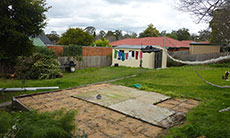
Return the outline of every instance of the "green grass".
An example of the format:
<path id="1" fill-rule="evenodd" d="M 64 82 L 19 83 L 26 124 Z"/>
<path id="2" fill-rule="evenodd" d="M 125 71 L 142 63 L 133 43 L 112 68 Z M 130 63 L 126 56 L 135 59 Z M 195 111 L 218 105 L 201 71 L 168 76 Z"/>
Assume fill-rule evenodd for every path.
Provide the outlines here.
<path id="1" fill-rule="evenodd" d="M 230 85 L 230 81 L 223 81 L 221 78 L 225 71 L 230 70 L 230 64 L 214 64 L 216 65 L 196 66 L 172 67 L 171 68 L 156 70 L 150 70 L 143 72 L 136 77 L 118 81 L 113 83 L 132 87 L 135 84 L 141 84 L 143 90 L 158 92 L 164 94 L 174 97 L 189 98 L 200 100 L 200 105 L 186 115 L 186 122 L 184 125 L 175 127 L 168 130 L 164 137 L 167 138 L 193 138 L 204 135 L 209 138 L 226 138 L 230 137 L 230 112 L 226 112 L 218 113 L 219 110 L 230 106 L 230 89 L 222 89 L 211 86 L 205 83 L 195 74 L 194 70 L 198 69 L 201 76 L 205 79 L 213 83 L 220 85 Z M 78 71 L 74 73 L 66 73 L 63 78 L 48 80 L 27 80 L 25 86 L 58 86 L 61 88 L 73 87 L 85 84 L 114 79 L 133 74 L 139 73 L 139 69 L 135 68 L 117 67 L 107 67 L 103 68 L 92 68 Z M 15 80 L 0 80 L 0 87 L 21 87 L 21 81 Z M 11 96 L 13 96 L 25 93 L 35 93 L 33 92 L 10 92 L 0 96 L 0 100 L 1 102 L 9 100 Z"/>
<path id="2" fill-rule="evenodd" d="M 139 72 L 139 68 L 115 67 L 104 67 L 102 68 L 91 68 L 80 70 L 75 71 L 77 72 L 71 73 L 65 73 L 63 78 L 52 79 L 48 80 L 26 80 L 24 86 L 25 87 L 40 87 L 57 86 L 61 89 L 79 86 L 82 85 L 114 79 L 130 75 L 135 74 Z M 1 93 L 0 91 L 0 103 L 3 102 L 10 100 L 12 96 L 15 96 L 23 94 L 29 94 L 34 93 L 41 92 L 41 89 L 40 91 L 12 92 L 7 92 Z M 10 80 L 0 79 L 0 88 L 2 88 L 23 87 L 22 82 L 21 80 Z M 44 90 L 42 91 L 46 91 L 48 90 Z"/>
<path id="3" fill-rule="evenodd" d="M 196 99 L 201 101 L 200 105 L 186 115 L 186 121 L 185 125 L 172 128 L 163 137 L 170 138 L 193 138 L 204 135 L 209 138 L 225 138 L 230 137 L 230 112 L 226 112 L 218 113 L 219 110 L 230 106 L 230 89 L 223 89 L 214 87 L 209 85 L 205 83 L 195 74 L 194 70 L 200 69 L 198 71 L 203 78 L 215 84 L 222 85 L 230 85 L 230 81 L 224 81 L 221 76 L 223 75 L 225 71 L 230 70 L 229 63 L 225 66 L 217 64 L 217 65 L 196 66 L 174 67 L 158 70 L 153 70 L 146 72 L 144 72 L 136 77 L 114 82 L 116 84 L 124 85 L 132 87 L 134 83 L 135 84 L 141 84 L 143 90 L 158 92 L 164 94 L 174 97 L 191 98 Z"/>

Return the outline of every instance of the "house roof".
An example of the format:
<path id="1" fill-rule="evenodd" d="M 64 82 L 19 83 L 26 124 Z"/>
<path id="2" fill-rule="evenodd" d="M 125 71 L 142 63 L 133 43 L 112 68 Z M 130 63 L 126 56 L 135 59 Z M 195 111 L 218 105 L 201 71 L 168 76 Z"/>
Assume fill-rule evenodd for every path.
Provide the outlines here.
<path id="1" fill-rule="evenodd" d="M 157 45 L 163 47 L 163 46 L 171 48 L 188 48 L 191 46 L 188 44 L 182 43 L 182 42 L 168 37 L 146 37 L 144 38 L 130 38 L 116 41 L 109 43 L 113 46 L 126 45 L 140 45 L 138 46 L 145 45 Z M 164 44 L 163 39 L 164 38 L 165 42 L 165 46 Z"/>
<path id="2" fill-rule="evenodd" d="M 38 35 L 38 36 L 45 45 L 49 44 L 53 44 L 48 38 L 45 34 L 42 34 Z"/>
<path id="3" fill-rule="evenodd" d="M 144 45 L 146 46 L 141 45 L 143 46 L 137 45 L 120 45 L 113 48 L 116 49 L 138 49 L 145 48 L 148 46 Z M 154 47 L 160 47 L 158 46 L 151 46 Z"/>

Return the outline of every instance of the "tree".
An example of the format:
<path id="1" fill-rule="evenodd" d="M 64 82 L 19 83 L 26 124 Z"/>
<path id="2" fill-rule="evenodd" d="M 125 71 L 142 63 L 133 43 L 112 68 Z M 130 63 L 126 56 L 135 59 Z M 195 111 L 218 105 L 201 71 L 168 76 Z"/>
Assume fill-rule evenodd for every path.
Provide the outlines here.
<path id="1" fill-rule="evenodd" d="M 230 44 L 230 6 L 229 4 L 229 8 L 224 10 L 223 9 L 217 10 L 214 12 L 213 13 L 213 18 L 210 23 L 210 26 L 212 30 L 211 35 L 211 42 L 225 45 Z"/>
<path id="2" fill-rule="evenodd" d="M 45 26 L 46 24 L 45 20 L 46 20 L 45 12 L 47 12 L 49 8 L 50 7 L 46 7 L 46 1 L 44 0 L 1 0 L 0 5 L 0 40 L 0 59 L 2 60 L 4 59 L 8 61 L 10 60 L 12 61 L 19 56 L 23 56 L 30 55 L 32 52 L 33 47 L 32 43 L 29 39 L 30 36 L 34 36 L 40 34 Z"/>
<path id="3" fill-rule="evenodd" d="M 51 33 L 50 34 L 46 34 L 46 35 L 52 43 L 57 44 L 60 38 L 60 37 L 57 33 L 56 31 L 51 31 Z"/>
<path id="4" fill-rule="evenodd" d="M 143 31 L 145 32 L 140 33 L 139 36 L 140 38 L 145 37 L 156 37 L 160 36 L 160 33 L 159 32 L 153 24 L 149 24 L 148 27 Z"/>
<path id="5" fill-rule="evenodd" d="M 177 33 L 178 32 L 174 30 L 170 33 L 166 33 L 166 36 L 174 39 L 178 40 Z"/>
<path id="6" fill-rule="evenodd" d="M 189 29 L 184 28 L 180 29 L 177 31 L 176 30 L 177 40 L 181 40 L 179 41 L 184 40 L 189 40 L 190 38 L 190 36 Z"/>
<path id="7" fill-rule="evenodd" d="M 229 0 L 179 0 L 179 4 L 178 8 L 183 11 L 192 13 L 194 15 L 198 18 L 198 22 L 200 22 L 202 20 L 210 22 L 213 12 L 218 9 L 222 9 L 226 10 L 230 2 Z"/>
<path id="8" fill-rule="evenodd" d="M 106 36 L 106 32 L 102 30 L 98 33 L 100 34 L 98 35 L 100 39 L 104 38 Z"/>
<path id="9" fill-rule="evenodd" d="M 122 31 L 120 30 L 115 30 L 114 35 L 117 41 L 118 40 L 119 40 L 123 38 Z"/>
<path id="10" fill-rule="evenodd" d="M 70 28 L 64 33 L 63 33 L 59 41 L 59 44 L 66 45 L 74 44 L 77 45 L 88 46 L 93 43 L 94 39 L 94 37 L 87 32 L 85 32 L 81 29 L 79 28 L 73 29 L 75 28 Z"/>
<path id="11" fill-rule="evenodd" d="M 97 46 L 110 47 L 112 46 L 110 45 L 109 41 L 104 38 L 102 39 L 100 39 L 94 42 L 95 45 Z"/>
<path id="12" fill-rule="evenodd" d="M 208 22 L 209 22 L 210 27 L 212 28 L 211 37 L 211 42 L 217 43 L 225 45 L 230 43 L 229 33 L 229 27 L 230 15 L 229 11 L 230 7 L 230 1 L 228 0 L 184 0 L 180 0 L 179 5 L 179 9 L 189 12 L 198 17 L 198 23 L 202 20 Z"/>
<path id="13" fill-rule="evenodd" d="M 105 38 L 108 40 L 110 41 L 108 42 L 116 41 L 116 37 L 114 36 L 114 32 L 110 31 L 109 30 L 106 34 Z"/>
<path id="14" fill-rule="evenodd" d="M 199 38 L 199 41 L 210 41 L 210 39 L 211 33 L 209 29 L 204 29 L 206 30 L 202 30 L 197 33 L 199 33 L 199 37 L 198 35 Z"/>

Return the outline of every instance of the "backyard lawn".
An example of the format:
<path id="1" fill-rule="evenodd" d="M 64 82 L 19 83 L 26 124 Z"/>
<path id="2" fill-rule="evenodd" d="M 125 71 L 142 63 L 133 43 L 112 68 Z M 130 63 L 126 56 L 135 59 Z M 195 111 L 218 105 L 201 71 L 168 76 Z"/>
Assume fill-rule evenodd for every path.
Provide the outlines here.
<path id="1" fill-rule="evenodd" d="M 201 101 L 200 105 L 186 115 L 186 121 L 184 125 L 175 127 L 165 132 L 164 137 L 169 138 L 175 137 L 180 138 L 195 138 L 199 136 L 205 136 L 211 138 L 225 138 L 230 137 L 230 112 L 217 112 L 220 110 L 230 106 L 230 89 L 222 89 L 211 86 L 205 83 L 198 77 L 194 71 L 198 69 L 198 71 L 203 78 L 212 83 L 220 85 L 230 85 L 230 81 L 225 81 L 221 79 L 225 71 L 230 70 L 230 64 L 213 64 L 215 65 L 192 66 L 176 67 L 172 67 L 165 69 L 160 69 L 146 70 L 137 76 L 136 77 L 113 82 L 115 84 L 123 85 L 133 87 L 134 84 L 139 84 L 142 86 L 140 89 L 157 92 L 175 97 L 186 98 L 192 98 Z M 70 87 L 74 87 L 85 84 L 108 80 L 119 78 L 121 77 L 139 73 L 141 71 L 137 68 L 117 67 L 107 67 L 103 68 L 91 68 L 83 70 L 79 70 L 74 73 L 66 73 L 63 78 L 48 80 L 29 80 L 25 82 L 25 87 L 38 86 L 59 86 L 61 89 Z M 0 87 L 21 87 L 22 82 L 18 80 L 0 80 Z M 0 99 L 1 102 L 10 100 L 10 97 L 13 96 L 25 93 L 35 93 L 30 91 L 31 92 L 18 92 L 16 93 L 12 92 L 1 94 Z"/>
<path id="2" fill-rule="evenodd" d="M 190 98 L 196 99 L 201 101 L 200 106 L 189 112 L 186 116 L 186 121 L 185 125 L 173 128 L 168 131 L 164 137 L 171 138 L 171 137 L 182 138 L 195 138 L 199 136 L 205 136 L 211 138 L 225 138 L 230 137 L 230 112 L 217 112 L 221 109 L 226 108 L 230 106 L 230 89 L 223 89 L 214 87 L 209 85 L 205 83 L 198 77 L 194 71 L 194 69 L 200 69 L 198 71 L 203 78 L 215 84 L 222 85 L 230 85 L 230 81 L 224 81 L 221 76 L 223 75 L 225 71 L 230 70 L 229 64 L 215 64 L 217 65 L 196 66 L 174 67 L 158 70 L 153 70 L 146 72 L 144 72 L 136 77 L 114 82 L 116 84 L 130 86 L 137 83 L 142 85 L 141 89 L 149 91 L 153 91 L 168 95 L 175 97 Z"/>
<path id="3" fill-rule="evenodd" d="M 25 85 L 21 85 L 24 83 L 20 80 L 8 80 L 0 79 L 0 88 L 7 88 L 18 87 L 16 88 L 25 87 L 44 87 L 59 86 L 60 89 L 75 87 L 82 85 L 109 80 L 120 78 L 122 77 L 131 75 L 136 74 L 140 71 L 136 68 L 118 67 L 104 67 L 102 68 L 90 68 L 82 70 L 76 70 L 76 72 L 72 73 L 66 73 L 65 72 L 64 77 L 55 79 L 45 80 L 26 80 L 24 84 Z M 0 91 L 0 103 L 11 100 L 11 97 L 23 94 L 28 94 L 35 93 L 43 91 L 48 91 L 46 90 L 38 90 L 40 91 L 12 92 L 7 92 L 1 93 Z"/>

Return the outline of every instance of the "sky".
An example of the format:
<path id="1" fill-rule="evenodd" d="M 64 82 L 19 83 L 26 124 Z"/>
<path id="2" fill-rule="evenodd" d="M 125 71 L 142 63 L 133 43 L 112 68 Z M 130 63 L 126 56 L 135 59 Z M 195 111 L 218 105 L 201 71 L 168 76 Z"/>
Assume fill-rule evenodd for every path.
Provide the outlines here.
<path id="1" fill-rule="evenodd" d="M 173 30 L 177 30 L 181 28 L 188 28 L 190 33 L 199 33 L 197 32 L 208 27 L 208 24 L 203 23 L 197 24 L 195 23 L 196 19 L 188 13 L 180 11 L 176 8 L 176 0 L 47 0 L 48 5 L 53 7 L 46 13 L 47 19 L 47 25 L 45 29 L 45 33 L 50 33 L 51 31 L 55 31 L 59 34 L 64 33 L 69 27 L 76 28 L 84 28 L 88 26 L 92 26 L 96 28 L 98 33 L 101 29 L 106 31 L 111 30 L 122 30 L 128 33 L 135 32 L 138 34 L 148 27 L 146 26 L 151 23 L 161 32 L 161 31 L 165 30 L 170 33 Z"/>

